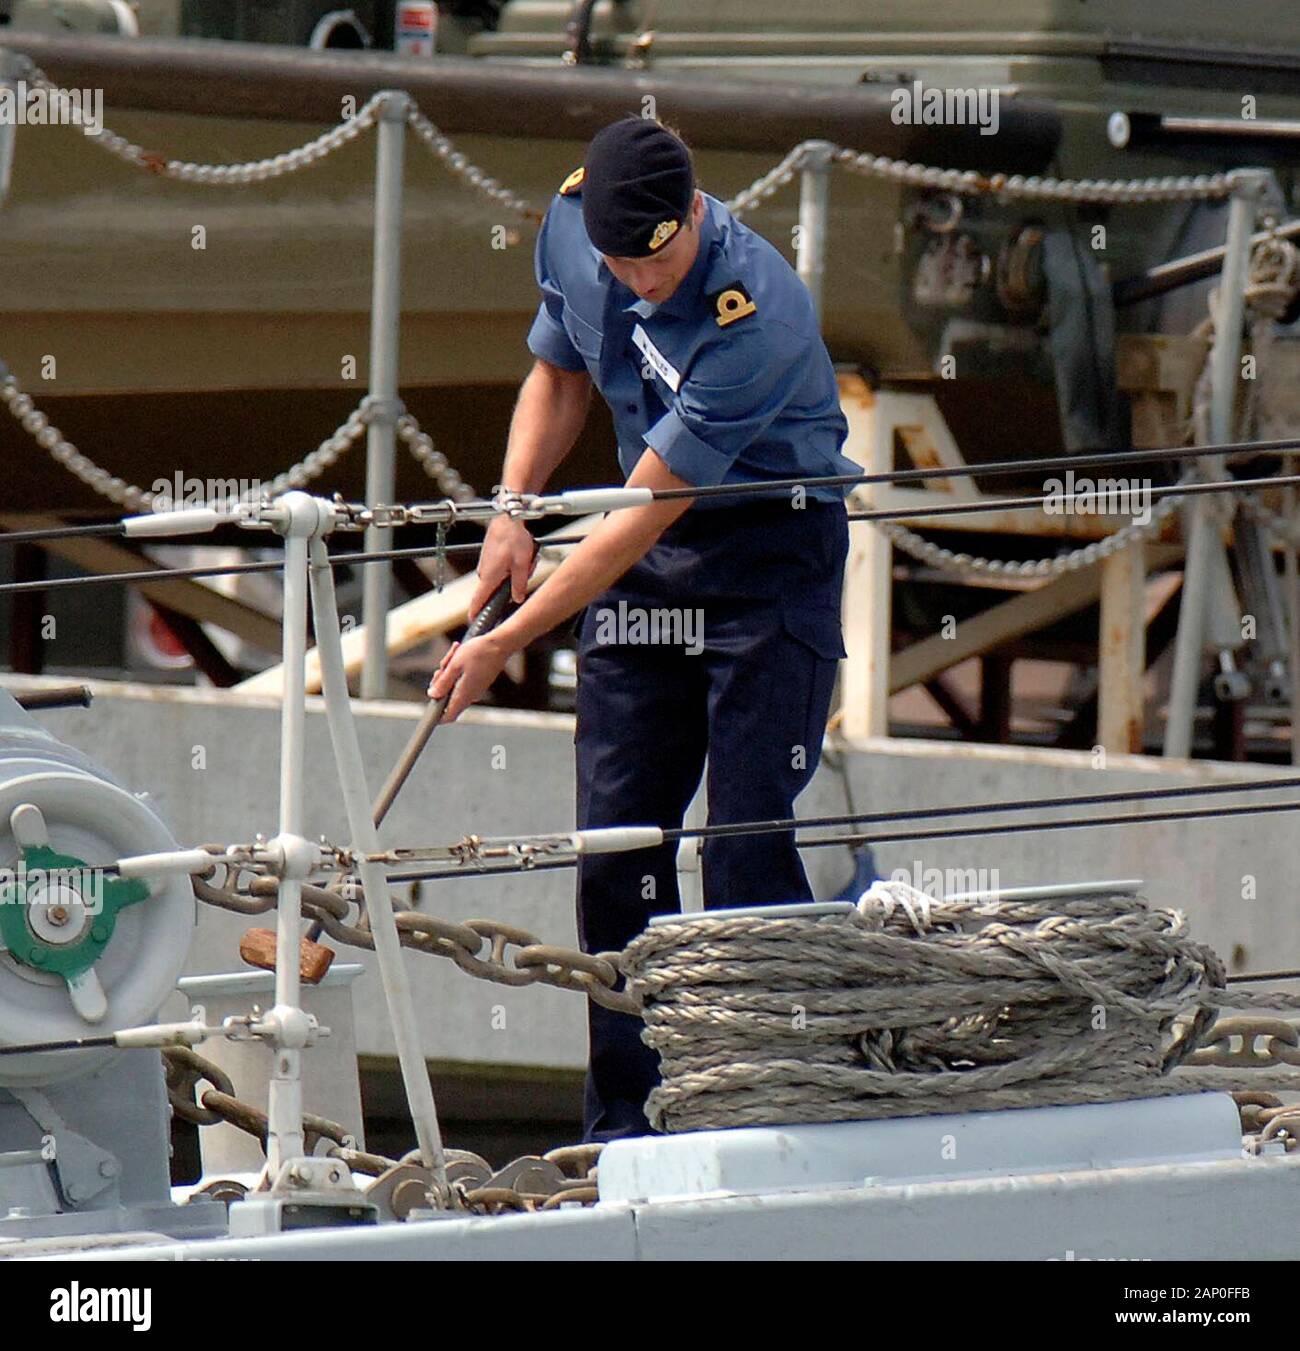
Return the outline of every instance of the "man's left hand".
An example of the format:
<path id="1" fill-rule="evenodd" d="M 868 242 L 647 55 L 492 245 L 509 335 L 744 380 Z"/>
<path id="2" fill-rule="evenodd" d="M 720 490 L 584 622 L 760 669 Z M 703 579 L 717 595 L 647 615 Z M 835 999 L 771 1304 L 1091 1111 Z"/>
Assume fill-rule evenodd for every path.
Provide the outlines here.
<path id="1" fill-rule="evenodd" d="M 454 644 L 443 658 L 428 688 L 429 698 L 436 699 L 451 695 L 441 722 L 454 722 L 461 712 L 482 697 L 502 670 L 510 654 L 490 633 L 467 641 Z"/>

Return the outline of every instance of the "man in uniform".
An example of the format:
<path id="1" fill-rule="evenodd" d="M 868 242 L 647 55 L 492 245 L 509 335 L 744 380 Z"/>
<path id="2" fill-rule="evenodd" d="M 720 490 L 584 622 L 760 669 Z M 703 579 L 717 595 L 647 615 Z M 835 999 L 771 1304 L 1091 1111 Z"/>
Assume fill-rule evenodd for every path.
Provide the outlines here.
<path id="1" fill-rule="evenodd" d="M 587 606 L 579 631 L 576 754 L 578 828 L 632 824 L 679 827 L 708 762 L 709 824 L 786 817 L 817 766 L 842 639 L 839 608 L 848 531 L 842 489 L 821 488 L 760 494 L 670 499 L 610 513 L 526 601 L 534 545 L 522 522 L 498 516 L 487 532 L 471 614 L 507 575 L 519 608 L 494 631 L 450 650 L 430 685 L 433 698 L 452 692 L 448 720 L 481 696 L 510 655 Z M 655 121 L 630 116 L 600 131 L 547 210 L 534 260 L 543 299 L 527 341 L 536 359 L 514 411 L 502 477 L 504 492 L 539 493 L 582 429 L 593 383 L 611 408 L 627 485 L 663 489 L 860 473 L 838 450 L 848 431 L 809 293 L 777 250 L 695 186 L 690 154 L 680 139 Z M 578 921 L 584 951 L 620 950 L 657 914 L 679 909 L 674 846 L 582 858 L 578 870 Z M 649 1133 L 642 1107 L 658 1076 L 657 1056 L 640 1041 L 641 1020 L 590 1004 L 585 1140 Z M 705 905 L 711 908 L 813 899 L 790 832 L 707 839 L 702 858 Z M 703 622 L 691 643 L 645 642 L 656 615 Z"/>

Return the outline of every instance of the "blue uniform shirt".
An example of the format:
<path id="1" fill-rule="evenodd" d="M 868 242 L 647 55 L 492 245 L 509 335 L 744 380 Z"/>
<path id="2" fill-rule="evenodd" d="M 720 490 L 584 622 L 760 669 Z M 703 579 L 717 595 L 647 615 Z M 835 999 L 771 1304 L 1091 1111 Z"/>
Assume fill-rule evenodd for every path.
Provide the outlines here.
<path id="1" fill-rule="evenodd" d="M 661 304 L 644 301 L 615 279 L 585 233 L 579 194 L 557 194 L 540 229 L 534 267 L 543 298 L 527 340 L 533 354 L 567 371 L 587 370 L 612 411 L 624 476 L 629 475 L 648 444 L 676 475 L 697 486 L 799 477 L 859 474 L 862 468 L 838 452 L 847 432 L 833 371 L 807 289 L 777 250 L 706 193 L 698 257 L 676 291 Z M 730 506 L 747 499 L 723 496 L 697 500 L 693 509 Z M 842 501 L 847 488 L 809 488 L 809 496 Z"/>

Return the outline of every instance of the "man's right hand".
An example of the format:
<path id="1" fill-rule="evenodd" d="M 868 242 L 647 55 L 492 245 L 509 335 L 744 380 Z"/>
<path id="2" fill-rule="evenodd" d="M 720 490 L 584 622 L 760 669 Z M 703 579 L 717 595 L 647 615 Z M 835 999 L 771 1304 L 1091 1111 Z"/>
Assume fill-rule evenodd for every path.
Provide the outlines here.
<path id="1" fill-rule="evenodd" d="M 503 579 L 510 576 L 512 601 L 520 605 L 527 596 L 527 583 L 534 566 L 535 550 L 533 537 L 522 521 L 506 516 L 498 516 L 488 525 L 477 571 L 479 581 L 468 610 L 471 618 L 480 610 Z"/>

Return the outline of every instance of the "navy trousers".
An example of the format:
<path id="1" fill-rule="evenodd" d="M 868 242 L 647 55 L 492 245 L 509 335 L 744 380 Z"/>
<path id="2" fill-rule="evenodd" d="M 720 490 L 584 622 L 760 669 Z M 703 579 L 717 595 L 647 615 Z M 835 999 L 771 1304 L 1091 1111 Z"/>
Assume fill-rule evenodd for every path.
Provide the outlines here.
<path id="1" fill-rule="evenodd" d="M 639 563 L 587 608 L 579 627 L 576 747 L 577 823 L 580 828 L 632 824 L 679 827 L 708 760 L 708 822 L 712 824 L 791 817 L 794 802 L 817 768 L 838 659 L 844 656 L 839 609 L 848 528 L 843 504 L 810 500 L 798 511 L 786 501 L 686 512 Z M 577 871 L 578 928 L 585 951 L 621 950 L 655 915 L 679 910 L 675 842 L 655 849 L 581 858 Z M 584 1140 L 597 1141 L 650 1132 L 642 1107 L 658 1079 L 658 1056 L 641 1041 L 642 1020 L 589 1003 L 590 1056 L 584 1103 Z M 701 855 L 705 908 L 805 901 L 813 899 L 791 832 L 707 839 Z"/>

